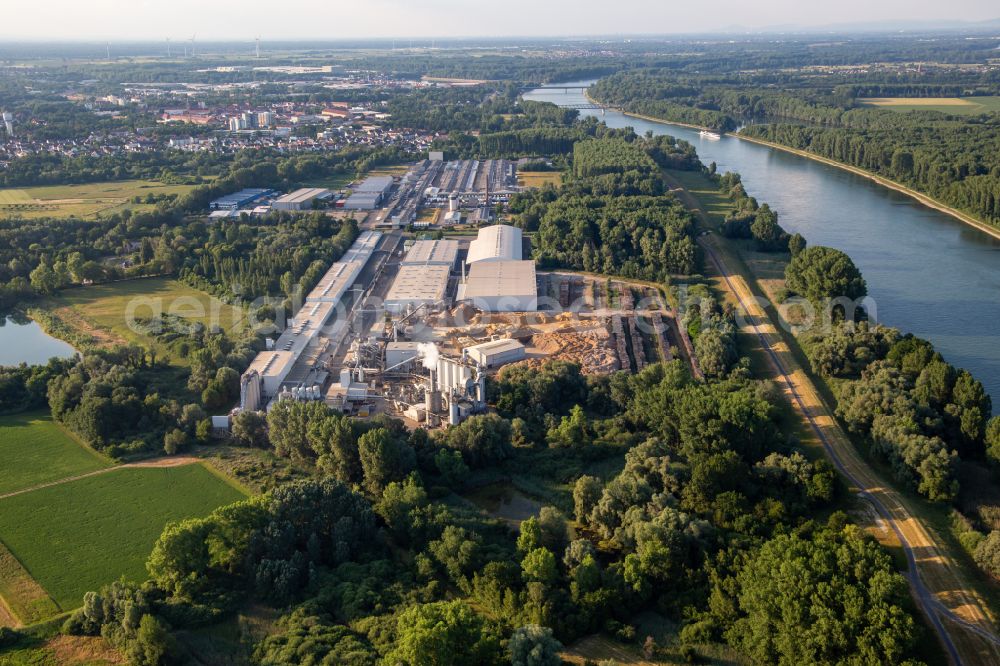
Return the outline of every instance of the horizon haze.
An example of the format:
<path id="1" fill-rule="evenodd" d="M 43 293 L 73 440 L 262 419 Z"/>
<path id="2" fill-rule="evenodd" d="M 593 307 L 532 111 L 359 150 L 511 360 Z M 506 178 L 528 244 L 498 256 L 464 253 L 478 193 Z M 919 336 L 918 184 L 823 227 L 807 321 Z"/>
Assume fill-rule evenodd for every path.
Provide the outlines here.
<path id="1" fill-rule="evenodd" d="M 641 0 L 624 0 L 611 6 L 590 0 L 537 3 L 514 0 L 497 9 L 468 5 L 457 0 L 425 0 L 419 4 L 396 0 L 369 0 L 359 12 L 350 11 L 358 5 L 297 0 L 278 6 L 258 0 L 248 0 L 237 7 L 182 0 L 167 4 L 141 1 L 126 11 L 114 0 L 80 3 L 57 0 L 49 3 L 25 4 L 18 8 L 16 18 L 0 29 L 0 41 L 109 40 L 113 41 L 182 40 L 234 41 L 259 37 L 265 40 L 325 39 L 336 40 L 391 38 L 532 37 L 699 34 L 710 33 L 871 29 L 883 25 L 885 30 L 990 25 L 998 20 L 996 4 L 983 0 L 957 0 L 949 5 L 931 4 L 918 8 L 905 0 L 850 0 L 827 6 L 805 6 L 792 0 L 772 0 L 764 5 L 722 0 L 708 13 L 699 5 L 675 6 Z"/>

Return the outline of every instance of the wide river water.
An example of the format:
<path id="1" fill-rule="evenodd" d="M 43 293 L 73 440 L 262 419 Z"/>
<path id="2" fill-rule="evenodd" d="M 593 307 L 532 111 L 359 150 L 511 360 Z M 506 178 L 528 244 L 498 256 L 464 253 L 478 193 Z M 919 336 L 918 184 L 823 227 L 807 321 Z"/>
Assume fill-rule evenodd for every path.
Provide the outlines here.
<path id="1" fill-rule="evenodd" d="M 989 393 L 1000 400 L 1000 342 L 995 333 L 1000 324 L 1000 241 L 939 211 L 926 207 L 909 197 L 844 170 L 786 152 L 726 135 L 718 142 L 700 138 L 698 130 L 672 124 L 647 121 L 611 111 L 582 110 L 581 114 L 594 115 L 614 128 L 632 126 L 639 135 L 651 130 L 656 134 L 669 134 L 694 144 L 703 163 L 716 162 L 719 172 L 738 171 L 749 194 L 778 211 L 780 225 L 790 232 L 801 232 L 809 244 L 836 247 L 851 256 L 866 278 L 870 295 L 876 301 L 878 321 L 930 340 L 949 363 L 968 369 L 982 382 Z M 524 95 L 525 99 L 568 105 L 588 104 L 582 90 L 536 90 Z M 590 85 L 590 81 L 558 85 Z"/>

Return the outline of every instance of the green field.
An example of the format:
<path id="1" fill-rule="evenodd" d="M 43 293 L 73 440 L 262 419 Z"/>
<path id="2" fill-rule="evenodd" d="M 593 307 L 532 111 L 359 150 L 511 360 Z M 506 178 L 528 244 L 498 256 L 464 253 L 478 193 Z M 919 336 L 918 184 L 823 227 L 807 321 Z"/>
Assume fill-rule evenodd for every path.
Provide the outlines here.
<path id="1" fill-rule="evenodd" d="M 936 111 L 952 114 L 975 115 L 993 112 L 1000 112 L 1000 96 L 976 96 L 976 97 L 932 98 L 862 98 L 857 100 L 865 106 L 878 107 L 900 112 L 919 111 Z"/>
<path id="2" fill-rule="evenodd" d="M 109 466 L 109 462 L 77 442 L 55 423 L 47 413 L 35 412 L 31 413 L 0 417 L 0 495 L 45 483 L 89 472 Z"/>
<path id="3" fill-rule="evenodd" d="M 78 217 L 90 219 L 127 209 L 140 210 L 153 208 L 151 204 L 132 204 L 133 197 L 145 197 L 150 194 L 156 195 L 185 194 L 195 186 L 188 185 L 169 185 L 147 180 L 127 180 L 85 184 L 37 187 L 20 189 L 0 189 L 0 218 Z"/>
<path id="4" fill-rule="evenodd" d="M 146 278 L 65 290 L 51 301 L 52 305 L 51 313 L 82 336 L 92 338 L 99 344 L 112 344 L 124 342 L 133 342 L 157 351 L 161 355 L 170 352 L 154 338 L 130 327 L 128 322 L 150 318 L 155 314 L 174 314 L 209 326 L 216 325 L 227 331 L 239 330 L 243 323 L 244 314 L 242 309 L 225 303 L 203 292 L 168 278 Z"/>
<path id="5" fill-rule="evenodd" d="M 316 187 L 325 188 L 336 191 L 346 188 L 354 179 L 354 174 L 339 174 L 328 177 L 310 180 L 303 183 L 303 187 Z"/>
<path id="6" fill-rule="evenodd" d="M 65 611 L 79 606 L 85 593 L 122 576 L 134 580 L 146 580 L 145 561 L 166 523 L 187 517 L 204 516 L 216 508 L 245 497 L 240 491 L 199 463 L 175 467 L 153 468 L 125 468 L 67 483 L 41 489 L 0 500 L 0 538 L 30 574 Z"/>

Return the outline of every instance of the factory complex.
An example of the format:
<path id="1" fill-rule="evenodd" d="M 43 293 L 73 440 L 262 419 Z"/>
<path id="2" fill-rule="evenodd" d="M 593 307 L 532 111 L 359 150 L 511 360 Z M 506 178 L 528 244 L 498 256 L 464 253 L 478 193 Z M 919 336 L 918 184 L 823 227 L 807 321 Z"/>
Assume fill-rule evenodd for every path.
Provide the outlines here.
<path id="1" fill-rule="evenodd" d="M 268 344 L 268 349 L 259 353 L 241 378 L 241 409 L 256 411 L 284 391 L 292 392 L 304 389 L 318 399 L 319 390 L 326 378 L 322 371 L 315 367 L 315 362 L 339 336 L 346 333 L 345 319 L 332 316 L 344 306 L 344 297 L 370 260 L 382 236 L 381 232 L 367 231 L 361 234 L 341 260 L 334 263 L 307 297 L 305 302 L 276 341 Z M 288 382 L 294 368 L 305 360 L 305 376 L 297 381 Z"/>
<path id="2" fill-rule="evenodd" d="M 669 360 L 673 354 L 667 331 L 679 328 L 656 289 L 572 274 L 538 272 L 521 229 L 509 225 L 484 223 L 492 206 L 513 190 L 514 163 L 497 160 L 448 162 L 432 158 L 412 165 L 405 174 L 371 176 L 351 187 L 337 207 L 366 211 L 357 240 L 320 278 L 276 339 L 270 339 L 242 376 L 239 410 L 265 411 L 284 400 L 321 401 L 332 408 L 362 418 L 381 412 L 403 420 L 411 427 L 456 425 L 470 415 L 486 411 L 486 377 L 511 363 L 540 363 L 547 357 L 579 363 L 585 373 L 607 373 L 619 369 L 641 369 L 653 355 Z M 426 207 L 440 207 L 454 214 L 467 205 L 482 206 L 475 234 L 439 232 L 436 238 L 417 237 L 402 230 Z M 305 210 L 330 199 L 328 189 L 308 188 L 274 199 L 272 206 L 281 210 Z M 555 312 L 556 308 L 584 302 L 589 314 L 571 326 L 570 322 L 581 311 Z M 234 201 L 260 195 L 249 190 L 229 198 Z M 615 308 L 627 310 L 624 316 L 607 312 Z M 657 305 L 635 305 L 648 299 Z M 682 332 L 672 335 L 680 343 Z"/>
<path id="3" fill-rule="evenodd" d="M 363 231 L 339 260 L 333 263 L 313 288 L 281 334 L 266 345 L 243 374 L 239 410 L 264 410 L 279 400 L 321 400 L 345 412 L 364 415 L 380 404 L 382 409 L 424 424 L 454 423 L 485 409 L 485 377 L 488 371 L 525 358 L 525 346 L 516 340 L 473 340 L 462 348 L 434 339 L 438 329 L 433 322 L 458 304 L 487 311 L 533 311 L 538 306 L 534 262 L 508 258 L 522 256 L 520 230 L 502 224 L 483 228 L 472 242 L 458 239 L 405 240 L 400 232 Z"/>

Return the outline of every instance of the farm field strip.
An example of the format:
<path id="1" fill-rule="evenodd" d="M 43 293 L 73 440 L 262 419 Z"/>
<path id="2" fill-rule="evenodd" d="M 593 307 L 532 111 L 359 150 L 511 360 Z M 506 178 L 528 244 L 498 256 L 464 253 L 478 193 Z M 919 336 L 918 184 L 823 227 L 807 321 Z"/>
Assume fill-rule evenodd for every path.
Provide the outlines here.
<path id="1" fill-rule="evenodd" d="M 939 111 L 945 113 L 968 114 L 972 115 L 1000 111 L 1000 96 L 975 96 L 970 97 L 912 98 L 859 98 L 858 102 L 865 106 L 882 108 L 902 112 L 925 110 Z"/>
<path id="2" fill-rule="evenodd" d="M 59 608 L 67 610 L 80 605 L 84 592 L 96 589 L 122 575 L 135 581 L 146 578 L 145 560 L 166 523 L 184 518 L 206 515 L 219 506 L 241 499 L 246 496 L 202 464 L 182 464 L 178 466 L 121 466 L 76 480 L 44 487 L 0 500 L 0 538 L 30 577 L 45 590 Z M 24 602 L 16 597 L 7 601 L 12 607 Z"/>
<path id="3" fill-rule="evenodd" d="M 23 414 L 0 417 L 0 496 L 44 483 L 111 467 L 111 462 L 78 442 L 51 419 L 47 413 L 32 412 Z"/>
<path id="4" fill-rule="evenodd" d="M 547 184 L 551 184 L 558 187 L 562 182 L 562 176 L 561 172 L 555 171 L 548 172 L 542 171 L 540 172 L 518 172 L 518 185 L 525 187 L 541 187 Z"/>
<path id="5" fill-rule="evenodd" d="M 43 588 L 36 582 L 4 544 L 0 541 L 0 626 L 4 626 L 4 616 L 8 610 L 11 617 L 7 620 L 11 624 L 29 624 L 57 614 L 61 610 Z"/>

